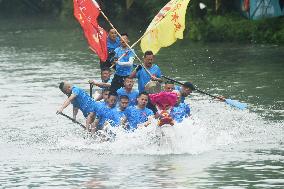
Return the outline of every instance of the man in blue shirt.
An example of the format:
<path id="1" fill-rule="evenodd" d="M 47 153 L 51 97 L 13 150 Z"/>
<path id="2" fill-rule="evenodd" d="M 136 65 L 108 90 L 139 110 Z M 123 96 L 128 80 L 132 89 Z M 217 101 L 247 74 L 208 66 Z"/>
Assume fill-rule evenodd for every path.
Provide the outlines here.
<path id="1" fill-rule="evenodd" d="M 112 91 L 116 91 L 120 88 L 123 87 L 124 78 L 128 77 L 132 71 L 134 58 L 135 57 L 134 50 L 127 47 L 128 39 L 128 35 L 126 34 L 122 34 L 121 45 L 121 46 L 115 49 L 115 54 L 116 62 L 115 60 L 116 69 L 115 74 L 112 81 L 111 85 L 111 89 Z"/>
<path id="2" fill-rule="evenodd" d="M 86 128 L 87 130 L 91 129 L 91 126 L 89 126 L 93 123 L 95 116 L 95 115 L 98 111 L 100 107 L 100 105 L 96 102 L 83 90 L 66 82 L 61 82 L 59 86 L 60 90 L 65 94 L 68 96 L 68 97 L 63 104 L 57 111 L 57 114 L 62 113 L 62 112 L 71 102 L 73 105 L 73 117 L 76 121 L 76 117 L 79 109 L 81 110 L 83 114 L 86 119 Z"/>
<path id="3" fill-rule="evenodd" d="M 138 79 L 138 88 L 139 92 L 143 92 L 145 90 L 145 86 L 150 80 L 155 81 L 162 82 L 161 75 L 161 71 L 159 67 L 155 64 L 153 64 L 154 59 L 154 55 L 152 51 L 146 51 L 144 54 L 143 60 L 144 64 L 143 62 L 144 67 L 140 66 L 142 65 L 137 66 L 135 70 L 131 73 L 130 77 L 137 77 Z M 150 74 L 144 69 L 146 68 L 150 73 Z"/>
<path id="4" fill-rule="evenodd" d="M 145 92 L 141 92 L 143 93 L 140 93 L 138 98 L 137 99 L 137 105 L 128 107 L 125 111 L 125 118 L 122 122 L 124 125 L 127 121 L 128 123 L 127 129 L 131 131 L 135 130 L 138 126 L 139 125 L 148 126 L 153 118 L 153 111 L 147 108 L 146 107 L 148 100 L 148 94 Z"/>
<path id="5" fill-rule="evenodd" d="M 129 100 L 128 96 L 124 95 L 121 95 L 119 98 L 119 106 L 117 108 L 121 122 L 124 117 L 125 119 L 125 112 L 129 104 Z"/>
<path id="6" fill-rule="evenodd" d="M 181 101 L 181 94 L 178 90 L 177 92 L 178 100 L 175 106 L 172 108 L 170 112 L 170 116 L 174 119 L 175 122 L 179 123 L 183 121 L 183 119 L 190 116 L 190 109 L 189 105 L 182 102 Z"/>
<path id="7" fill-rule="evenodd" d="M 102 130 L 107 121 L 113 127 L 119 126 L 120 122 L 120 119 L 119 114 L 116 107 L 117 97 L 117 93 L 115 92 L 110 92 L 108 96 L 108 98 L 106 102 L 98 111 L 97 116 L 98 120 L 98 124 L 97 129 Z"/>
<path id="8" fill-rule="evenodd" d="M 89 83 L 97 86 L 103 90 L 107 88 L 110 88 L 112 80 L 110 76 L 111 76 L 111 72 L 110 68 L 106 67 L 105 67 L 101 69 L 101 82 L 100 82 L 93 80 L 89 80 Z M 102 94 L 101 94 L 94 100 L 98 101 L 102 99 Z"/>
<path id="9" fill-rule="evenodd" d="M 190 82 L 186 82 L 180 87 L 181 86 L 176 86 L 175 89 L 176 90 L 180 92 L 181 103 L 184 103 L 186 97 L 190 95 L 191 94 L 194 89 L 195 91 L 194 85 Z"/>
<path id="10" fill-rule="evenodd" d="M 124 95 L 128 96 L 129 100 L 129 106 L 133 106 L 137 104 L 137 99 L 139 94 L 138 90 L 134 90 L 133 87 L 134 83 L 133 78 L 127 77 L 126 79 L 125 77 L 124 83 L 124 87 L 117 90 L 117 93 L 119 97 L 123 95 Z"/>
<path id="11" fill-rule="evenodd" d="M 118 47 L 120 46 L 120 40 L 115 29 L 114 28 L 110 28 L 108 31 L 107 43 L 108 57 L 106 61 L 104 62 L 100 61 L 100 68 L 102 69 L 106 67 L 111 67 L 115 53 L 114 50 Z"/>

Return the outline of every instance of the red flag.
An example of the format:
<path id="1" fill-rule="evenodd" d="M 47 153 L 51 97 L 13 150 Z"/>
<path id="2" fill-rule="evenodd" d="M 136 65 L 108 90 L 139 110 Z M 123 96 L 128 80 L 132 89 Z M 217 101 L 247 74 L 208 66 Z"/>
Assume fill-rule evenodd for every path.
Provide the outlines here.
<path id="1" fill-rule="evenodd" d="M 99 17 L 100 12 L 98 4 L 94 1 L 90 0 L 73 0 L 74 4 L 74 15 L 80 24 L 83 29 L 85 37 L 86 37 L 91 49 L 97 54 L 101 61 L 106 61 L 108 55 L 107 50 L 107 32 L 101 27 L 99 25 L 97 21 L 98 15 Z"/>

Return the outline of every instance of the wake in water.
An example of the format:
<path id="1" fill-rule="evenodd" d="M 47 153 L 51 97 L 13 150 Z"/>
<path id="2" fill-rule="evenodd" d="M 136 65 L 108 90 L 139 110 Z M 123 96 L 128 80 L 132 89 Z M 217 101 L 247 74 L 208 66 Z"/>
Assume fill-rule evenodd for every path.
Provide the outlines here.
<path id="1" fill-rule="evenodd" d="M 147 127 L 142 127 L 130 133 L 120 128 L 113 128 L 112 130 L 115 134 L 115 140 L 111 141 L 99 142 L 90 137 L 82 136 L 82 133 L 77 135 L 71 132 L 69 136 L 64 138 L 60 138 L 57 144 L 57 148 L 66 148 L 76 150 L 93 150 L 98 153 L 109 154 L 193 154 L 198 154 L 210 151 L 238 147 L 245 144 L 249 146 L 257 143 L 261 143 L 265 145 L 271 143 L 281 143 L 282 138 L 280 133 L 283 132 L 283 123 L 267 122 L 255 113 L 248 110 L 242 111 L 235 109 L 223 103 L 216 101 L 209 101 L 198 96 L 196 96 L 191 99 L 192 116 L 186 119 L 182 122 L 166 129 L 164 137 L 161 137 L 160 128 L 157 129 L 157 125 L 156 121 Z"/>

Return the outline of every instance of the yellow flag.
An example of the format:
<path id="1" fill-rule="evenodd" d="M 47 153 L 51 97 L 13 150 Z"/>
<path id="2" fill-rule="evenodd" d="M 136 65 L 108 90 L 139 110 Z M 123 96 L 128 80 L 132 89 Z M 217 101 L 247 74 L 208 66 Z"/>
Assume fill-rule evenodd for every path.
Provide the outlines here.
<path id="1" fill-rule="evenodd" d="M 169 46 L 174 43 L 178 39 L 183 39 L 183 32 L 185 28 L 185 15 L 188 4 L 190 0 L 172 0 L 166 4 L 159 12 L 152 21 L 145 32 L 140 45 L 143 52 L 150 50 L 155 54 L 158 52 L 161 47 L 165 47 Z"/>

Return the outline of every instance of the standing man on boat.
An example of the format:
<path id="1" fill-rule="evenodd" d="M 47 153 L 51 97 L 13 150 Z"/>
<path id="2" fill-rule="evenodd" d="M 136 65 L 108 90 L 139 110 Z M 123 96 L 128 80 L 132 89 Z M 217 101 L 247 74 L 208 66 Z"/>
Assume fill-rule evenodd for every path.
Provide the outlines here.
<path id="1" fill-rule="evenodd" d="M 124 79 L 129 76 L 131 72 L 133 67 L 133 63 L 135 55 L 134 54 L 134 50 L 127 47 L 127 43 L 129 42 L 128 38 L 128 34 L 124 33 L 125 34 L 121 34 L 122 38 L 120 42 L 121 42 L 121 46 L 115 49 L 115 56 L 114 56 L 116 60 L 115 62 L 116 68 L 115 74 L 112 81 L 111 86 L 111 91 L 116 91 L 123 86 Z"/>
<path id="2" fill-rule="evenodd" d="M 117 33 L 115 29 L 114 28 L 110 28 L 108 31 L 107 43 L 108 57 L 106 61 L 104 62 L 100 61 L 100 66 L 101 70 L 106 67 L 109 68 L 111 67 L 115 53 L 114 50 L 120 46 L 121 45 L 120 40 L 120 39 L 117 35 Z"/>
<path id="3" fill-rule="evenodd" d="M 70 84 L 71 83 L 65 82 L 61 82 L 59 85 L 60 90 L 66 95 L 69 97 L 64 101 L 64 102 L 61 107 L 57 110 L 57 114 L 61 114 L 63 110 L 72 103 L 73 105 L 73 117 L 75 121 L 79 109 L 81 110 L 83 114 L 86 119 L 86 128 L 87 130 L 91 129 L 91 125 L 94 121 L 95 115 L 99 110 L 100 109 L 100 105 L 91 98 L 84 90 Z"/>
<path id="4" fill-rule="evenodd" d="M 145 91 L 145 86 L 150 80 L 155 81 L 162 82 L 161 75 L 161 71 L 157 64 L 153 64 L 154 59 L 154 55 L 152 51 L 147 51 L 144 53 L 143 62 L 144 68 L 140 65 L 139 64 L 131 74 L 130 77 L 135 78 L 133 77 L 137 77 L 138 79 L 138 89 L 140 93 L 144 91 Z M 151 75 L 144 69 L 146 68 L 151 74 Z"/>

